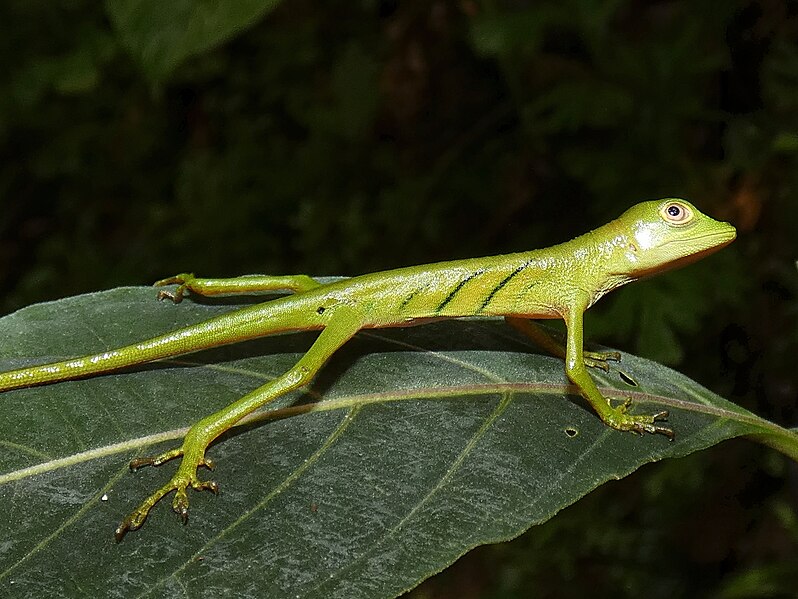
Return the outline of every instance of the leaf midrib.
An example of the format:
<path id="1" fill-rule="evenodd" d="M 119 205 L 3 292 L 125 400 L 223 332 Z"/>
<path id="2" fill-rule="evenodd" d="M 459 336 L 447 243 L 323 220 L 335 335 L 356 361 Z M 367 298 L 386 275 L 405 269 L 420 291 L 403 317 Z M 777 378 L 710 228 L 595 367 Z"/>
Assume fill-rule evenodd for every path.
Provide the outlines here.
<path id="1" fill-rule="evenodd" d="M 397 401 L 422 400 L 445 400 L 453 397 L 491 395 L 510 393 L 533 393 L 547 395 L 580 395 L 574 385 L 563 383 L 550 383 L 492 382 L 459 386 L 440 386 L 361 394 L 255 413 L 241 420 L 232 431 L 243 426 L 317 412 L 323 412 Z M 188 431 L 190 427 L 183 427 L 139 437 L 50 460 L 28 467 L 0 474 L 0 485 L 109 456 L 132 451 L 167 441 L 182 438 Z M 709 415 L 741 422 L 769 433 L 780 435 L 784 433 L 784 429 L 759 417 L 724 408 L 641 391 L 620 389 L 601 386 L 602 393 L 616 398 L 629 399 L 637 403 L 658 405 L 684 411 Z"/>

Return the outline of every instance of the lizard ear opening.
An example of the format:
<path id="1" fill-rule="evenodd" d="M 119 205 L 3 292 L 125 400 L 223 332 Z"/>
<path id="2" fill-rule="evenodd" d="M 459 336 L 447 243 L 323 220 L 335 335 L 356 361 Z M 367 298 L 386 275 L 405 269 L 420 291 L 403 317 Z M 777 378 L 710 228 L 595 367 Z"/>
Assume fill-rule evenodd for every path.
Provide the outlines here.
<path id="1" fill-rule="evenodd" d="M 659 212 L 664 221 L 670 224 L 680 226 L 690 223 L 694 218 L 694 212 L 689 206 L 682 202 L 676 201 L 669 201 L 662 206 Z"/>

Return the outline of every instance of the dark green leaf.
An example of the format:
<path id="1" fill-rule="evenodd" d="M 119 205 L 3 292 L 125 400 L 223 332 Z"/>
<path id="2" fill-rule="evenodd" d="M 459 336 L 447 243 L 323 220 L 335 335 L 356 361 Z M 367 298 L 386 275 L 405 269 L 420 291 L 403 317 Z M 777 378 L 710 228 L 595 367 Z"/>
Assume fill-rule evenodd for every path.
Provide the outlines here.
<path id="1" fill-rule="evenodd" d="M 738 435 L 753 435 L 795 457 L 798 453 L 796 435 L 758 418 L 665 367 L 627 355 L 620 366 L 637 385 L 629 386 L 617 373 L 593 375 L 612 397 L 635 399 L 634 411 L 670 410 L 677 440 L 612 432 L 571 393 L 559 360 L 530 353 L 530 345 L 499 321 L 468 320 L 401 329 L 364 331 L 332 359 L 310 391 L 278 399 L 271 408 L 213 445 L 208 454 L 218 462 L 219 496 L 193 493 L 190 524 L 182 527 L 167 504 L 157 506 L 144 527 L 116 545 L 111 533 L 121 518 L 174 471 L 175 463 L 128 474 L 127 460 L 175 445 L 188 425 L 287 369 L 313 339 L 307 334 L 276 336 L 101 377 L 2 394 L 0 466 L 0 582 L 5 596 L 188 597 L 244 596 L 324 598 L 393 597 L 446 566 L 476 545 L 508 539 L 545 520 L 604 482 L 625 476 L 648 462 L 684 455 Z M 152 288 L 125 288 L 32 306 L 0 320 L 0 369 L 117 347 L 231 309 L 213 302 L 157 303 Z"/>
<path id="2" fill-rule="evenodd" d="M 206 51 L 227 40 L 253 24 L 278 5 L 281 0 L 239 0 L 235 2 L 212 0 L 172 0 L 165 2 L 158 0 L 106 0 L 106 10 L 123 43 L 139 63 L 149 78 L 154 81 L 162 80 L 187 57 Z"/>

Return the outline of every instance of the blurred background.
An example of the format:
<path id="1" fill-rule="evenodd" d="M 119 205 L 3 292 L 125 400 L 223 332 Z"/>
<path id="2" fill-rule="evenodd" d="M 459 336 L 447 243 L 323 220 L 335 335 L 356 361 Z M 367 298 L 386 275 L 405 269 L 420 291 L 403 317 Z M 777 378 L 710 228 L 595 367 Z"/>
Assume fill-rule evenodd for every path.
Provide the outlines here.
<path id="1" fill-rule="evenodd" d="M 738 242 L 691 268 L 625 288 L 594 308 L 587 324 L 590 338 L 672 365 L 727 398 L 785 426 L 798 425 L 798 269 L 798 2 L 783 0 L 404 0 L 252 0 L 237 3 L 143 0 L 69 1 L 3 0 L 0 14 L 0 314 L 27 304 L 120 285 L 141 285 L 185 270 L 212 277 L 251 273 L 347 275 L 417 263 L 532 249 L 565 240 L 612 219 L 637 200 L 668 196 L 685 196 L 707 213 L 738 226 Z M 652 464 L 625 480 L 609 484 L 513 542 L 476 549 L 411 593 L 411 598 L 617 597 L 798 597 L 798 468 L 774 452 L 740 439 L 682 460 Z"/>

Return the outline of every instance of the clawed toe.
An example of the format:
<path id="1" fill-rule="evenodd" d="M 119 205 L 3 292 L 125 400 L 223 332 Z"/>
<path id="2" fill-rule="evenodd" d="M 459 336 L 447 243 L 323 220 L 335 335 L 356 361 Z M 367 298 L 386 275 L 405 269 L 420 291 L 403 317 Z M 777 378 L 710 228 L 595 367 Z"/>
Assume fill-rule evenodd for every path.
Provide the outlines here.
<path id="1" fill-rule="evenodd" d="M 181 302 L 185 293 L 179 287 L 176 293 L 168 290 L 160 290 L 157 295 L 157 300 L 162 301 L 167 299 L 171 301 L 176 304 Z"/>
<path id="2" fill-rule="evenodd" d="M 183 455 L 182 447 L 154 456 L 135 458 L 129 462 L 129 469 L 134 472 L 140 468 L 147 466 L 152 466 L 156 467 L 168 461 Z M 202 465 L 208 462 L 208 460 L 203 460 Z"/>
<path id="3" fill-rule="evenodd" d="M 116 542 L 120 542 L 129 531 L 137 530 L 143 524 L 143 519 L 139 522 L 134 521 L 135 512 L 123 520 L 115 530 L 114 534 Z"/>
<path id="4" fill-rule="evenodd" d="M 176 291 L 164 290 L 160 290 L 157 295 L 158 300 L 168 299 L 175 303 L 180 303 L 189 287 L 189 282 L 194 279 L 194 275 L 189 273 L 186 273 L 166 278 L 155 282 L 153 286 L 159 287 L 169 285 L 178 284 Z"/>
<path id="5" fill-rule="evenodd" d="M 631 399 L 627 398 L 622 404 L 614 408 L 614 414 L 607 422 L 609 425 L 618 430 L 632 432 L 642 436 L 644 433 L 657 434 L 662 434 L 672 441 L 675 437 L 674 433 L 670 428 L 663 426 L 659 426 L 653 423 L 666 421 L 670 413 L 664 410 L 652 415 L 636 415 L 628 414 L 628 410 L 631 405 Z"/>
<path id="6" fill-rule="evenodd" d="M 652 416 L 646 417 L 646 421 L 642 425 L 643 430 L 651 434 L 661 434 L 667 437 L 671 441 L 673 441 L 675 437 L 673 430 L 667 427 L 655 425 L 654 422 L 665 421 L 668 416 L 668 411 L 662 411 Z"/>
<path id="7" fill-rule="evenodd" d="M 214 481 L 210 480 L 211 481 L 206 481 L 202 482 L 198 485 L 193 485 L 194 490 L 198 490 L 209 491 L 216 495 L 219 491 L 218 483 Z"/>
<path id="8" fill-rule="evenodd" d="M 583 358 L 585 365 L 589 367 L 598 368 L 605 372 L 609 372 L 609 361 L 614 361 L 616 362 L 621 360 L 621 356 L 620 352 L 613 351 L 615 352 L 585 352 Z"/>

